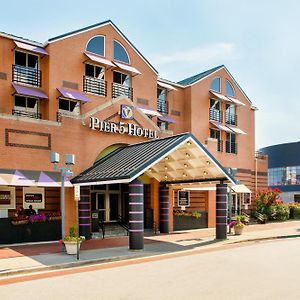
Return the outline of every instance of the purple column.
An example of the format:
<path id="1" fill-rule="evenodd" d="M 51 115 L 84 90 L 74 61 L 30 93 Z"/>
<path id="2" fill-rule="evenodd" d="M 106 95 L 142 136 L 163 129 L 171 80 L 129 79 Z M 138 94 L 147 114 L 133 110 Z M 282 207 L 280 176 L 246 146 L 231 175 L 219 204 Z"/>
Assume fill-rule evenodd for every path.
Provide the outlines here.
<path id="1" fill-rule="evenodd" d="M 160 186 L 159 197 L 159 208 L 160 228 L 160 232 L 163 233 L 169 233 L 169 191 L 168 187 L 164 184 L 161 184 Z"/>
<path id="2" fill-rule="evenodd" d="M 227 184 L 217 184 L 216 187 L 216 239 L 227 239 L 227 198 L 228 200 L 227 193 Z"/>
<path id="3" fill-rule="evenodd" d="M 129 250 L 144 250 L 144 185 L 140 180 L 136 179 L 129 184 Z"/>
<path id="4" fill-rule="evenodd" d="M 85 236 L 86 240 L 91 238 L 91 204 L 90 191 L 90 187 L 88 186 L 82 186 L 84 187 L 80 187 L 80 200 L 78 204 L 78 213 L 79 231 L 79 235 L 84 236 Z"/>

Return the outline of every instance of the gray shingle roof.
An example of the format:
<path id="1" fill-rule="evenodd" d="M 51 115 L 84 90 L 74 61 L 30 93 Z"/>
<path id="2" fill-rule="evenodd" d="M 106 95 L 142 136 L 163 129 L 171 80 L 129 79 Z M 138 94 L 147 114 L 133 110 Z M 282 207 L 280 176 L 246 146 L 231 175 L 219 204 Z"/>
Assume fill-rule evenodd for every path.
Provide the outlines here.
<path id="1" fill-rule="evenodd" d="M 176 83 L 186 86 L 192 84 L 201 79 L 220 69 L 224 67 L 224 65 L 221 65 L 211 69 L 198 74 L 185 79 L 178 82 Z"/>
<path id="2" fill-rule="evenodd" d="M 225 177 L 232 179 L 234 181 L 228 173 L 197 139 L 190 133 L 185 133 L 161 139 L 157 139 L 127 146 L 116 150 L 101 159 L 92 166 L 71 180 L 72 184 L 77 184 L 101 182 L 120 180 L 130 180 L 145 170 L 158 160 L 162 159 L 164 156 L 177 146 L 189 138 L 192 138 L 203 150 L 218 166 L 223 172 Z"/>

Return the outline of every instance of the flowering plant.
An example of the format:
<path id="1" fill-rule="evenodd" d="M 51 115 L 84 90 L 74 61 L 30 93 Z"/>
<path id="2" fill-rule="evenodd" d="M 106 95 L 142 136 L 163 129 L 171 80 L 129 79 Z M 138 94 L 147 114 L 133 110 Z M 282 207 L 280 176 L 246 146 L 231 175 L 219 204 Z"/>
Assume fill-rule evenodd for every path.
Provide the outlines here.
<path id="1" fill-rule="evenodd" d="M 43 214 L 39 214 L 31 215 L 29 216 L 29 220 L 31 223 L 44 222 L 45 222 L 47 218 L 45 214 L 41 213 Z"/>
<path id="2" fill-rule="evenodd" d="M 177 210 L 173 210 L 175 211 L 173 212 L 175 216 L 183 216 L 196 217 L 194 218 L 199 219 L 201 216 L 201 212 L 198 211 L 190 212 L 182 210 L 176 209 Z"/>
<path id="3" fill-rule="evenodd" d="M 237 215 L 236 218 L 236 220 L 234 220 L 229 223 L 229 227 L 232 228 L 234 227 L 239 228 L 243 228 L 246 224 L 246 220 L 245 216 L 241 215 Z"/>

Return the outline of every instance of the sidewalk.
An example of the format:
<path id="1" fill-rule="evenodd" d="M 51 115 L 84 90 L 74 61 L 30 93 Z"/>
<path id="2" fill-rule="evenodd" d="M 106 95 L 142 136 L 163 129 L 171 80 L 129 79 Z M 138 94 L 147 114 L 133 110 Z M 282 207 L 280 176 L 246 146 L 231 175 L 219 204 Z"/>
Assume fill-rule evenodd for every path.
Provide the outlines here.
<path id="1" fill-rule="evenodd" d="M 300 221 L 290 221 L 282 223 L 273 223 L 257 225 L 250 225 L 245 227 L 244 232 L 241 236 L 236 236 L 232 234 L 228 235 L 228 239 L 220 241 L 215 240 L 215 229 L 203 229 L 177 232 L 167 235 L 157 235 L 145 237 L 145 251 L 130 251 L 128 248 L 128 237 L 120 237 L 104 239 L 90 240 L 83 243 L 79 262 L 75 256 L 60 252 L 60 246 L 57 242 L 33 244 L 29 245 L 0 246 L 0 279 L 15 275 L 51 270 L 55 270 L 99 263 L 103 263 L 122 260 L 176 253 L 190 252 L 203 250 L 207 251 L 221 249 L 227 246 L 245 242 L 260 240 L 281 238 L 288 237 L 300 237 Z"/>

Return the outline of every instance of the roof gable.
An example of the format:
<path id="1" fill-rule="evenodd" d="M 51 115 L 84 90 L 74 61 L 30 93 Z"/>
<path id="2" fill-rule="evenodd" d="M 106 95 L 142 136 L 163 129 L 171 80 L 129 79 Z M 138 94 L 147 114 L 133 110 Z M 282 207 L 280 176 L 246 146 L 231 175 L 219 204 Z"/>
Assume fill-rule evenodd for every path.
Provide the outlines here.
<path id="1" fill-rule="evenodd" d="M 152 70 L 154 73 L 158 74 L 158 72 L 151 64 L 143 55 L 129 40 L 121 31 L 111 20 L 107 20 L 107 21 L 102 22 L 91 25 L 83 28 L 66 33 L 52 38 L 48 39 L 48 43 L 51 43 L 59 41 L 73 36 L 79 34 L 102 27 L 107 25 L 111 25 L 121 36 L 128 44 L 141 58 Z"/>

